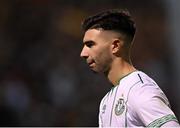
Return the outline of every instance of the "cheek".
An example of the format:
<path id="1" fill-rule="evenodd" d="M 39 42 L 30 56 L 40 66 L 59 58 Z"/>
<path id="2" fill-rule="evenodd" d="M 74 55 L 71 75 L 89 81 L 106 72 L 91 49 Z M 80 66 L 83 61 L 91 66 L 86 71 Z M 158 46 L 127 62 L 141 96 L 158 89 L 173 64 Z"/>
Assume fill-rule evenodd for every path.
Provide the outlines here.
<path id="1" fill-rule="evenodd" d="M 104 47 L 106 48 L 103 48 L 100 50 L 99 51 L 97 55 L 99 56 L 97 56 L 98 58 L 97 59 L 103 63 L 107 63 L 112 60 L 111 57 L 111 53 L 109 47 Z"/>

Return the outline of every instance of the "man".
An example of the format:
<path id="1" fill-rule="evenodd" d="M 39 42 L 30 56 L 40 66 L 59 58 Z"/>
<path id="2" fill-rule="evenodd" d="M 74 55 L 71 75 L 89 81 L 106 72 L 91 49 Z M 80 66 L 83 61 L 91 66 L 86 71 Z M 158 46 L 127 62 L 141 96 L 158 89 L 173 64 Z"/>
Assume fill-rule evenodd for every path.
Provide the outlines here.
<path id="1" fill-rule="evenodd" d="M 81 57 L 85 58 L 86 61 L 90 68 L 95 72 L 104 74 L 108 79 L 114 86 L 109 92 L 105 95 L 100 104 L 99 121 L 99 127 L 161 127 L 161 126 L 168 127 L 178 127 L 179 125 L 174 113 L 172 111 L 169 106 L 170 106 L 168 100 L 162 91 L 155 82 L 154 80 L 153 80 L 143 72 L 137 70 L 132 64 L 130 58 L 130 53 L 132 44 L 136 30 L 135 24 L 128 11 L 122 10 L 108 10 L 86 18 L 82 26 L 84 31 L 84 35 L 83 42 L 84 46 L 81 53 Z"/>

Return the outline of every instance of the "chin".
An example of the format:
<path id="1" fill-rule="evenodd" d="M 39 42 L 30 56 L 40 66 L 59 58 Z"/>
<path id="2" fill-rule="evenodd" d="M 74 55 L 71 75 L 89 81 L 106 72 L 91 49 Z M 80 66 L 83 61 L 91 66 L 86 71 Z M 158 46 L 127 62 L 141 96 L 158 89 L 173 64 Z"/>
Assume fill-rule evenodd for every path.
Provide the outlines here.
<path id="1" fill-rule="evenodd" d="M 101 72 L 96 69 L 91 68 L 91 70 L 92 72 L 98 74 L 96 73 L 100 73 Z"/>
<path id="2" fill-rule="evenodd" d="M 100 73 L 98 71 L 91 68 L 91 71 L 94 73 Z"/>
<path id="3" fill-rule="evenodd" d="M 98 74 L 98 72 L 93 70 L 91 71 L 95 74 Z"/>
<path id="4" fill-rule="evenodd" d="M 105 70 L 104 68 L 99 68 L 96 66 L 97 67 L 93 66 L 95 67 L 90 67 L 91 70 L 95 73 L 103 74 L 102 73 L 104 74 Z"/>
<path id="5" fill-rule="evenodd" d="M 91 69 L 93 72 L 97 74 L 97 73 L 100 74 L 104 74 L 105 72 L 103 70 Z"/>

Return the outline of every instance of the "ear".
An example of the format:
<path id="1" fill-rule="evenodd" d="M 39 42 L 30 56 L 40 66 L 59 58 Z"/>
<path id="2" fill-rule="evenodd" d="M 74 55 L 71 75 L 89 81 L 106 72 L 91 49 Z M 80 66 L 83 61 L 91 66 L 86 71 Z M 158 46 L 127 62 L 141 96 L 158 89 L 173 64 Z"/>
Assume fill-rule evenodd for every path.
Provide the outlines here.
<path id="1" fill-rule="evenodd" d="M 112 53 L 115 54 L 119 53 L 121 51 L 122 47 L 123 43 L 122 45 L 123 42 L 121 40 L 117 39 L 115 39 L 112 43 Z"/>

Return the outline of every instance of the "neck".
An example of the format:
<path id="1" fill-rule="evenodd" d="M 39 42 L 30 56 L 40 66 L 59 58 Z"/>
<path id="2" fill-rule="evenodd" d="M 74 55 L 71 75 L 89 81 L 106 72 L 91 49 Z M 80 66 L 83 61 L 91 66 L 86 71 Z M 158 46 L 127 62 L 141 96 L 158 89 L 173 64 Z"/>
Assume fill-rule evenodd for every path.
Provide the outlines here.
<path id="1" fill-rule="evenodd" d="M 107 77 L 111 83 L 115 86 L 118 85 L 119 80 L 130 73 L 134 72 L 136 69 L 129 63 L 120 58 L 116 58 L 113 62 L 111 66 L 111 68 L 107 74 Z"/>

